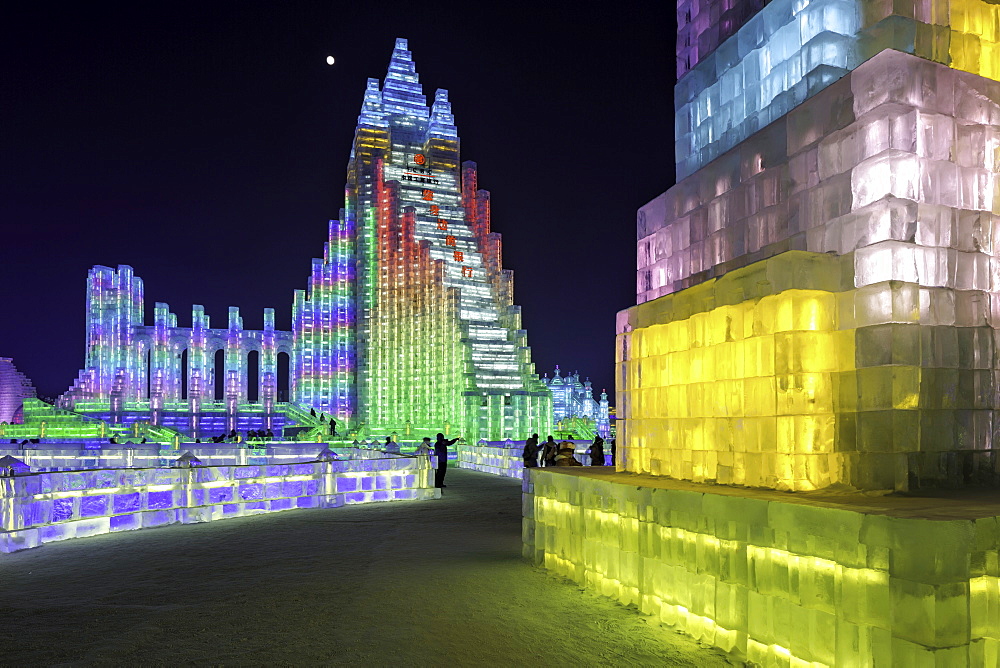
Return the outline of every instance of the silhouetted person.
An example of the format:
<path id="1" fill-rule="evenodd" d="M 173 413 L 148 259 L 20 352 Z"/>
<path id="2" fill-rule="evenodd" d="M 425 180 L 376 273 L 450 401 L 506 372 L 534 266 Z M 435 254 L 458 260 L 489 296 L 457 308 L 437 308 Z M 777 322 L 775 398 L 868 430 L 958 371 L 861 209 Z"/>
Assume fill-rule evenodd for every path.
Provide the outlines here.
<path id="1" fill-rule="evenodd" d="M 550 466 L 555 462 L 553 461 L 558 451 L 558 446 L 555 442 L 553 436 L 549 435 L 546 442 L 542 445 L 542 466 Z"/>
<path id="2" fill-rule="evenodd" d="M 597 434 L 590 448 L 591 466 L 602 466 L 605 464 L 604 445 L 604 441 L 602 437 Z"/>
<path id="3" fill-rule="evenodd" d="M 617 463 L 616 458 L 616 439 L 611 439 L 610 444 L 611 464 L 615 467 Z"/>
<path id="4" fill-rule="evenodd" d="M 436 435 L 437 440 L 434 445 L 434 453 L 438 460 L 438 465 L 435 474 L 435 488 L 445 488 L 444 481 L 447 470 L 448 446 L 452 445 L 457 442 L 458 438 L 450 440 L 446 440 L 441 432 Z"/>
<path id="5" fill-rule="evenodd" d="M 232 429 L 228 436 L 230 442 L 239 442 L 239 436 L 235 429 Z"/>
<path id="6" fill-rule="evenodd" d="M 310 411 L 310 415 L 315 418 L 317 416 L 314 408 L 311 408 Z"/>
<path id="7" fill-rule="evenodd" d="M 527 439 L 525 443 L 524 449 L 522 454 L 525 468 L 530 468 L 537 467 L 538 463 L 537 461 L 539 448 L 538 439 L 538 434 L 532 434 L 532 436 Z"/>
<path id="8" fill-rule="evenodd" d="M 274 435 L 271 429 L 268 429 L 266 433 L 266 437 L 269 441 L 273 439 Z"/>
<path id="9" fill-rule="evenodd" d="M 399 444 L 393 441 L 391 436 L 387 436 L 386 441 L 384 447 L 384 451 L 392 453 L 400 453 Z"/>
<path id="10" fill-rule="evenodd" d="M 336 428 L 337 422 L 332 416 L 329 423 L 330 428 L 330 432 L 329 432 L 331 436 L 337 436 Z"/>

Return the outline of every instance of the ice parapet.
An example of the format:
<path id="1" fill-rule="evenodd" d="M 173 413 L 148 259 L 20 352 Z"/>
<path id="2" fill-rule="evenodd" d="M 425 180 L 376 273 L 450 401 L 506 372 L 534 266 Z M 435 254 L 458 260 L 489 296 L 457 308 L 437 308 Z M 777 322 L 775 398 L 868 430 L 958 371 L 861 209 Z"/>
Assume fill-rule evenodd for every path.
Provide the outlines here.
<path id="1" fill-rule="evenodd" d="M 436 498 L 440 493 L 431 486 L 431 462 L 426 458 L 389 458 L 240 466 L 191 466 L 184 468 L 114 469 L 35 473 L 0 479 L 0 553 L 11 552 L 65 539 L 179 523 L 196 523 L 299 508 L 334 507 L 358 503 Z"/>

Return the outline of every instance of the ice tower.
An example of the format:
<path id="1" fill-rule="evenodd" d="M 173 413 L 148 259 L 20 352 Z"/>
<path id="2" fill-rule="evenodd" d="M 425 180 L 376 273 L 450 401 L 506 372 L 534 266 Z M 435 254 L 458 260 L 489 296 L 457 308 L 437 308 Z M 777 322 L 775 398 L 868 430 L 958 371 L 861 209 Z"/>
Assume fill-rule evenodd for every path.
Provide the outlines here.
<path id="1" fill-rule="evenodd" d="M 690 479 L 789 489 L 814 489 L 841 482 L 857 488 L 909 490 L 928 485 L 1000 481 L 997 430 L 1000 426 L 1000 366 L 997 361 L 1000 132 L 1000 4 L 983 0 L 920 0 L 903 5 L 865 0 L 772 1 L 751 16 L 747 5 L 685 0 L 678 4 L 677 160 L 679 183 L 638 211 L 638 306 L 618 315 L 618 399 L 627 469 Z"/>
<path id="2" fill-rule="evenodd" d="M 500 234 L 491 231 L 489 191 L 478 189 L 476 163 L 459 161 L 459 139 L 446 90 L 437 90 L 429 107 L 404 38 L 396 41 L 385 82 L 368 80 L 348 168 L 345 205 L 340 220 L 332 221 L 323 259 L 314 260 L 308 290 L 296 293 L 293 313 L 295 400 L 326 411 L 371 433 L 396 432 L 402 435 L 440 431 L 476 439 L 516 438 L 551 425 L 551 396 L 534 371 L 518 308 L 512 304 L 512 273 L 502 268 Z"/>
<path id="3" fill-rule="evenodd" d="M 525 554 L 543 566 L 762 666 L 1000 666 L 1000 505 L 995 498 L 1000 479 L 1000 263 L 1000 5 L 994 0 L 771 0 L 679 0 L 676 103 L 678 184 L 638 210 L 637 305 L 619 314 L 617 342 L 618 471 L 532 469 L 525 483 Z"/>
<path id="4" fill-rule="evenodd" d="M 438 90 L 428 107 L 405 40 L 397 40 L 385 81 L 368 80 L 348 167 L 345 207 L 339 220 L 331 220 L 322 258 L 313 259 L 307 289 L 294 293 L 291 331 L 276 331 L 274 309 L 264 309 L 264 330 L 245 330 L 238 308 L 230 306 L 226 328 L 211 329 L 203 306 L 194 305 L 190 327 L 179 327 L 177 315 L 164 303 L 155 304 L 153 325 L 143 324 L 144 285 L 129 266 L 91 268 L 88 279 L 86 362 L 74 384 L 59 400 L 60 406 L 121 423 L 141 421 L 168 426 L 196 436 L 296 424 L 326 431 L 325 416 L 337 419 L 341 436 L 360 438 L 392 434 L 404 441 L 439 431 L 477 441 L 516 438 L 548 430 L 552 420 L 552 395 L 535 373 L 518 309 L 512 302 L 512 272 L 502 269 L 500 235 L 491 231 L 489 191 L 478 189 L 476 163 L 459 161 L 459 139 L 446 90 Z"/>

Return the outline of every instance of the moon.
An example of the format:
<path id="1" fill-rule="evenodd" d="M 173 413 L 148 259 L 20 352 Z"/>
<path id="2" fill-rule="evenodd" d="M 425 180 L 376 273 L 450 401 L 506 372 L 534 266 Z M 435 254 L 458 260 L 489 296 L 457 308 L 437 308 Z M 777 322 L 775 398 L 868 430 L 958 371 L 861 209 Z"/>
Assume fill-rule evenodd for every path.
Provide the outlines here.
<path id="1" fill-rule="evenodd" d="M 335 62 L 335 58 L 332 56 L 327 56 L 326 59 L 326 63 L 329 65 L 333 65 Z"/>

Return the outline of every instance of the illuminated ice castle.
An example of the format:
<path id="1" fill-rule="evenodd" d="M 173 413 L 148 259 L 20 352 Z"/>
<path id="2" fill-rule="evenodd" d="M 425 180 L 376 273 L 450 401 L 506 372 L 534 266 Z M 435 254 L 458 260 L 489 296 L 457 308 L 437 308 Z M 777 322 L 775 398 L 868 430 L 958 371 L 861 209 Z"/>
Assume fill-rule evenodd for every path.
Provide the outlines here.
<path id="1" fill-rule="evenodd" d="M 153 325 L 143 325 L 143 284 L 129 266 L 93 268 L 88 279 L 87 358 L 76 384 L 59 400 L 62 406 L 119 420 L 148 419 L 192 434 L 275 425 L 302 415 L 296 405 L 332 416 L 356 434 L 397 432 L 403 438 L 438 430 L 471 438 L 502 439 L 545 430 L 551 422 L 551 395 L 535 374 L 518 307 L 512 304 L 512 273 L 502 268 L 500 234 L 491 231 L 489 191 L 478 189 L 476 163 L 459 161 L 459 140 L 446 90 L 438 90 L 428 107 L 405 40 L 397 40 L 385 82 L 369 79 L 348 168 L 345 205 L 339 220 L 331 221 L 322 259 L 314 259 L 307 289 L 294 294 L 292 332 L 274 330 L 274 310 L 266 309 L 263 331 L 245 330 L 238 309 L 231 308 L 225 328 L 211 328 L 202 306 L 193 307 L 192 328 L 179 327 L 167 304 L 156 303 Z"/>
<path id="2" fill-rule="evenodd" d="M 595 400 L 589 378 L 581 381 L 579 371 L 563 376 L 558 364 L 551 378 L 546 373 L 541 380 L 552 393 L 553 407 L 553 420 L 558 428 L 561 421 L 568 419 L 584 420 L 591 427 L 590 431 L 607 438 L 610 432 L 609 403 L 606 392 L 602 391 L 599 400 Z"/>
<path id="3" fill-rule="evenodd" d="M 1000 502 L 1000 355 L 1000 5 L 994 0 L 750 0 L 678 0 L 677 185 L 638 210 L 637 305 L 618 314 L 617 342 L 618 473 L 533 468 L 525 488 L 525 554 L 546 567 L 762 666 L 1000 666 Z M 922 495 L 923 488 L 978 486 L 985 489 Z"/>

